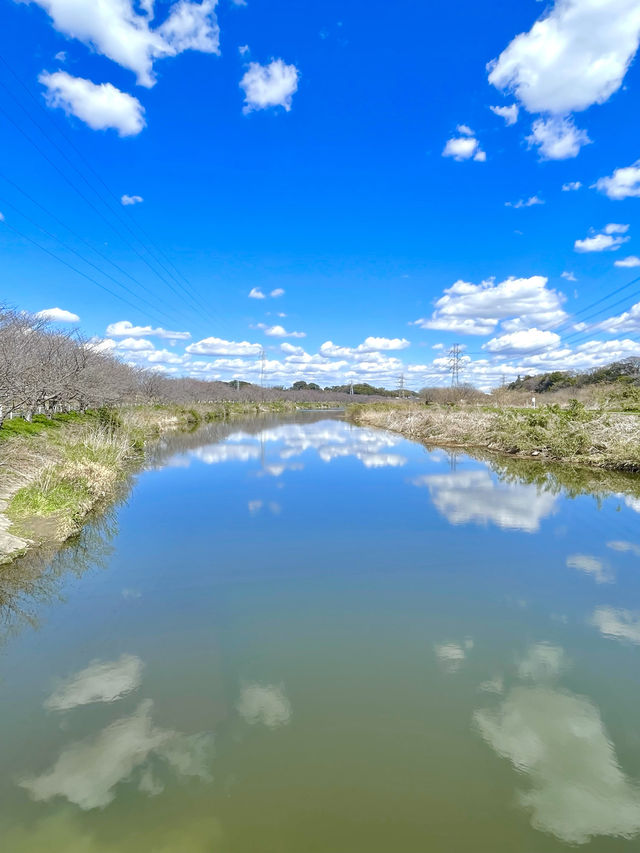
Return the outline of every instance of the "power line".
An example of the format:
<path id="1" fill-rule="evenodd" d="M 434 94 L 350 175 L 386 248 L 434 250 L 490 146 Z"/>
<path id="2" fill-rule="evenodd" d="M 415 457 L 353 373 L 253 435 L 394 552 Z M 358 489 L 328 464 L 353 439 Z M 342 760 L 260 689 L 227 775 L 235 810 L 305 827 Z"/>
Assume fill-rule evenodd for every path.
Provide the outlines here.
<path id="1" fill-rule="evenodd" d="M 22 232 L 10 223 L 4 220 L 3 225 L 47 254 L 84 278 L 90 281 L 98 287 L 136 310 L 141 310 L 136 306 L 124 297 L 98 282 L 93 277 L 78 269 L 32 238 Z"/>
<path id="2" fill-rule="evenodd" d="M 14 205 L 5 199 L 2 199 L 2 204 L 13 209 L 28 222 L 41 231 L 47 236 L 57 242 L 65 249 L 70 252 L 99 273 L 109 279 L 132 296 L 140 301 L 150 308 L 153 313 L 163 317 L 168 320 L 172 319 L 170 315 L 158 309 L 150 302 L 143 297 L 136 293 L 130 288 L 120 282 L 109 273 L 103 270 L 72 247 L 62 240 L 37 223 Z M 5 219 L 2 224 L 8 224 Z M 17 234 L 17 229 L 13 229 Z M 136 310 L 141 310 L 139 306 Z"/>
<path id="3" fill-rule="evenodd" d="M 148 260 L 119 230 L 115 225 L 108 220 L 105 216 L 77 185 L 70 179 L 27 132 L 17 124 L 9 114 L 0 105 L 0 112 L 33 146 L 38 152 L 56 171 L 83 200 L 111 229 L 124 243 L 132 251 L 148 266 L 152 273 L 158 277 L 178 298 L 183 299 L 173 285 L 168 281 L 150 264 Z M 198 317 L 200 308 L 189 307 Z M 0 80 L 0 85 L 7 91 L 6 87 Z M 62 156 L 70 163 L 63 151 Z M 59 146 L 52 142 L 59 151 Z M 81 178 L 86 181 L 79 172 Z M 31 120 L 38 126 L 37 122 Z"/>
<path id="4" fill-rule="evenodd" d="M 201 309 L 210 314 L 214 322 L 219 323 L 219 317 L 216 317 L 202 301 L 193 287 L 183 274 L 179 272 L 173 263 L 166 255 L 152 240 L 140 224 L 136 223 L 137 227 L 149 241 L 158 253 L 162 255 L 184 281 L 187 286 L 188 291 L 175 277 L 151 252 L 124 220 L 119 211 L 111 209 L 102 196 L 87 180 L 74 163 L 70 161 L 66 154 L 51 138 L 42 127 L 17 100 L 7 87 L 0 83 L 27 116 L 38 128 L 43 135 L 60 153 L 92 191 L 97 195 L 110 213 L 115 214 L 132 236 L 137 239 L 154 260 L 167 274 L 171 276 L 178 286 L 199 305 Z M 96 171 L 71 139 L 54 123 L 49 114 L 1 54 L 0 61 L 26 93 L 30 99 L 60 135 L 75 151 L 92 174 L 100 183 L 118 205 L 121 201 Z"/>

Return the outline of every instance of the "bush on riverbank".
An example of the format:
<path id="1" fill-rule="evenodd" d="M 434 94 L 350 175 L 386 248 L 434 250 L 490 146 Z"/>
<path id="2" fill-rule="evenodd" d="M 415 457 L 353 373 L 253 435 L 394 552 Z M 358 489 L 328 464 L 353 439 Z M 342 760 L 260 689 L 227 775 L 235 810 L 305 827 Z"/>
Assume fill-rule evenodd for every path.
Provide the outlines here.
<path id="1" fill-rule="evenodd" d="M 640 416 L 588 410 L 575 400 L 567 408 L 544 406 L 538 409 L 500 409 L 485 407 L 453 407 L 397 405 L 352 406 L 348 411 L 348 417 L 356 424 L 386 428 L 426 443 L 486 449 L 507 454 L 531 456 L 619 470 L 640 471 Z"/>

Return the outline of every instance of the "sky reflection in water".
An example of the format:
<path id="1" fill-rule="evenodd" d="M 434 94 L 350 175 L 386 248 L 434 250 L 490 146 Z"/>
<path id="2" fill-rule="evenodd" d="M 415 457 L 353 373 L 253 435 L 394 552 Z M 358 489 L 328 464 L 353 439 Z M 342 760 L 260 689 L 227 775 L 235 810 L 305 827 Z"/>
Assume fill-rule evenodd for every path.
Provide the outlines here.
<path id="1" fill-rule="evenodd" d="M 167 441 L 116 514 L 118 528 L 91 528 L 41 576 L 62 596 L 51 601 L 25 568 L 25 594 L 20 597 L 18 570 L 6 578 L 5 618 L 19 630 L 7 633 L 0 665 L 0 834 L 11 853 L 209 853 L 300 852 L 466 851 L 555 853 L 579 844 L 596 853 L 636 850 L 640 834 L 640 752 L 638 660 L 640 641 L 640 540 L 636 496 L 614 481 L 598 498 L 513 465 L 508 470 L 458 454 L 427 450 L 388 433 L 356 428 L 321 414 L 224 425 Z M 29 608 L 41 627 L 36 632 L 19 620 L 20 602 L 30 597 Z"/>

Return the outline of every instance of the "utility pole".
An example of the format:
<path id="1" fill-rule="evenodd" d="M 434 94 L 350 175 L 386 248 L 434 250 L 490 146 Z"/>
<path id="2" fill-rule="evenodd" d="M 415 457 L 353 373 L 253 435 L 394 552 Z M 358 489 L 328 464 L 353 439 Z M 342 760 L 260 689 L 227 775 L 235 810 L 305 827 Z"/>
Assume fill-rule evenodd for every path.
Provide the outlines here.
<path id="1" fill-rule="evenodd" d="M 449 352 L 449 370 L 451 374 L 451 384 L 454 388 L 459 385 L 459 375 L 462 369 L 462 355 L 459 343 L 454 343 Z"/>

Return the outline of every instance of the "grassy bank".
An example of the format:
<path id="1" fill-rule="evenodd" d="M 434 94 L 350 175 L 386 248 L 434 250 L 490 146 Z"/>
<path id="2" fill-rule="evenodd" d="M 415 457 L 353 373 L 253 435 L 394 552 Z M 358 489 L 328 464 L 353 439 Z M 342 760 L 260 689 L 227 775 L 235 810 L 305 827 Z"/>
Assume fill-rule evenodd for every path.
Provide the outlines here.
<path id="1" fill-rule="evenodd" d="M 640 472 L 640 415 L 587 410 L 581 403 L 573 401 L 565 409 L 558 406 L 543 406 L 537 409 L 523 409 L 465 406 L 428 406 L 389 404 L 349 407 L 348 418 L 357 424 L 388 429 L 427 444 L 489 450 L 497 453 L 544 459 L 611 470 Z"/>
<path id="2" fill-rule="evenodd" d="M 51 418 L 36 415 L 31 423 L 17 418 L 5 422 L 0 430 L 0 563 L 13 559 L 33 545 L 65 540 L 77 533 L 89 513 L 111 501 L 127 476 L 143 460 L 146 446 L 163 434 L 176 430 L 194 430 L 202 424 L 225 420 L 241 415 L 292 411 L 302 406 L 287 402 L 222 403 L 185 408 L 177 406 L 138 406 L 56 415 Z"/>

